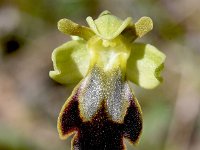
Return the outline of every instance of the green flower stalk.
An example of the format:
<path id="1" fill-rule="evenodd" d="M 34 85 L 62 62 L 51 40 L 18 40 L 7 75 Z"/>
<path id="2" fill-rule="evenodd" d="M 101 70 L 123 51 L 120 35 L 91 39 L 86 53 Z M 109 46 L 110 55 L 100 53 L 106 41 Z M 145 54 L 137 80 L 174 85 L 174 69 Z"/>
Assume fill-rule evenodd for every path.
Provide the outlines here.
<path id="1" fill-rule="evenodd" d="M 129 85 L 128 80 L 146 89 L 151 89 L 159 85 L 162 80 L 160 74 L 164 65 L 165 55 L 156 48 L 150 44 L 134 43 L 134 40 L 141 37 L 153 29 L 153 21 L 148 17 L 142 17 L 135 24 L 130 16 L 123 21 L 105 10 L 95 21 L 89 16 L 86 20 L 89 27 L 79 25 L 67 19 L 61 19 L 58 23 L 58 29 L 62 32 L 72 36 L 72 40 L 62 45 L 54 50 L 52 56 L 54 70 L 49 73 L 50 77 L 61 84 L 79 83 L 74 89 L 71 95 L 62 107 L 58 120 L 58 131 L 61 139 L 65 139 L 70 135 L 75 134 L 72 141 L 72 150 L 121 150 L 125 149 L 124 138 L 128 139 L 133 144 L 137 143 L 142 130 L 142 114 L 140 106 Z"/>

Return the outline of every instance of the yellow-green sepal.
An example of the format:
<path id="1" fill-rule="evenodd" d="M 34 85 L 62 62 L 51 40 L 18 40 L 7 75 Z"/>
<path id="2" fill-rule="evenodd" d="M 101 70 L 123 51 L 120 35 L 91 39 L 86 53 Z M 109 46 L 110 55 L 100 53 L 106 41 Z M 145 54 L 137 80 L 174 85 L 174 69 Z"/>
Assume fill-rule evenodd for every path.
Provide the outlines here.
<path id="1" fill-rule="evenodd" d="M 129 17 L 123 21 L 118 18 L 110 13 L 109 11 L 103 11 L 100 16 L 95 20 L 92 19 L 92 17 L 87 17 L 86 21 L 87 21 L 88 24 L 93 31 L 94 32 L 103 39 L 108 40 L 114 39 L 116 37 L 128 26 L 131 24 L 132 24 L 132 19 L 133 18 Z"/>
<path id="2" fill-rule="evenodd" d="M 49 72 L 49 76 L 56 81 L 62 84 L 69 84 L 78 82 L 85 76 L 87 72 L 89 67 L 89 63 L 90 59 L 89 54 L 86 48 L 86 42 L 83 40 L 74 40 L 66 43 L 55 49 L 52 54 L 52 58 L 54 69 L 54 70 Z"/>
<path id="3" fill-rule="evenodd" d="M 87 40 L 93 36 L 94 36 L 94 32 L 89 28 L 84 26 L 82 26 L 68 19 L 64 18 L 64 19 L 59 20 L 58 25 L 59 32 L 60 30 L 61 32 L 69 35 L 76 36 L 80 37 L 86 40 Z"/>
<path id="4" fill-rule="evenodd" d="M 159 85 L 162 80 L 161 73 L 161 72 L 164 66 L 165 57 L 167 57 L 164 54 L 155 47 L 149 44 L 135 43 L 132 45 L 131 53 L 127 63 L 127 67 L 126 74 L 128 79 L 138 85 L 142 87 L 147 89 L 151 89 Z"/>

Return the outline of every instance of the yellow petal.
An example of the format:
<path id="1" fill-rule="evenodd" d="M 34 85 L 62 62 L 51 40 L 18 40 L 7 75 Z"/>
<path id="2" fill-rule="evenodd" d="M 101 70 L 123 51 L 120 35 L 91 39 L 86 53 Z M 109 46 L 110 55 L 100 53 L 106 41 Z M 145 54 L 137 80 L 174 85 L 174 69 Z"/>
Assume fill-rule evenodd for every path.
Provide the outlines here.
<path id="1" fill-rule="evenodd" d="M 153 46 L 149 44 L 144 44 L 134 43 L 132 46 L 132 48 L 130 56 L 128 60 L 127 67 L 127 72 L 126 70 L 127 77 L 129 80 L 142 87 L 147 89 L 151 89 L 159 85 L 162 80 L 160 74 L 164 66 L 163 64 L 166 56 L 156 48 Z"/>
<path id="2" fill-rule="evenodd" d="M 54 67 L 54 71 L 50 71 L 49 75 L 50 75 L 51 78 L 58 82 L 62 84 L 66 84 L 75 83 L 81 80 L 86 74 L 88 70 L 89 66 L 90 57 L 85 45 L 85 41 L 83 40 L 78 40 L 74 41 L 71 41 L 64 44 L 54 50 L 52 54 L 52 59 Z"/>

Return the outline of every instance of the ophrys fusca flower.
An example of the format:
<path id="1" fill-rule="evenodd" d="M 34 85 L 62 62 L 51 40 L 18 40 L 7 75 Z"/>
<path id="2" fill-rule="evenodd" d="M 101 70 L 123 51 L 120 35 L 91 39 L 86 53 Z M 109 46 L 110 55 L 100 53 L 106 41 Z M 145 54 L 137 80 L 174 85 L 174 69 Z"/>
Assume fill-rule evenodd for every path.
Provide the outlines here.
<path id="1" fill-rule="evenodd" d="M 142 17 L 135 24 L 130 16 L 123 21 L 112 15 L 109 11 L 104 11 L 95 21 L 90 17 L 86 18 L 89 27 L 79 25 L 67 19 L 63 19 L 58 22 L 58 29 L 62 32 L 73 36 L 72 40 L 62 45 L 54 50 L 52 56 L 54 71 L 50 71 L 50 77 L 60 83 L 66 84 L 79 82 L 63 106 L 58 119 L 58 131 L 61 138 L 65 139 L 70 135 L 75 134 L 72 141 L 72 149 L 77 150 L 122 150 L 126 148 L 123 141 L 124 137 L 133 143 L 137 143 L 142 130 L 142 115 L 140 106 L 129 85 L 128 80 L 144 88 L 150 89 L 156 87 L 161 81 L 160 73 L 163 68 L 163 63 L 165 59 L 165 55 L 156 48 L 150 44 L 134 43 L 135 39 L 144 35 L 153 28 L 152 20 L 148 17 Z"/>

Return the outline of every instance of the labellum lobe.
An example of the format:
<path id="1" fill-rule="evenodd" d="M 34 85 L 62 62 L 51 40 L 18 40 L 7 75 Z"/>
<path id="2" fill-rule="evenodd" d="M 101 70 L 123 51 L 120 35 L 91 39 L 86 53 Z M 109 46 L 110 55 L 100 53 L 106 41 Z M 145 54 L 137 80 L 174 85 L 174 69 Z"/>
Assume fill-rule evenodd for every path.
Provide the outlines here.
<path id="1" fill-rule="evenodd" d="M 136 143 L 140 135 L 142 128 L 142 121 L 141 110 L 139 105 L 136 99 L 132 93 L 127 81 L 123 80 L 119 69 L 109 72 L 105 72 L 100 68 L 94 67 L 85 79 L 82 80 L 79 84 L 74 90 L 70 98 L 66 102 L 63 107 L 59 116 L 58 123 L 58 127 L 60 136 L 65 139 L 71 134 L 75 133 L 72 143 L 74 150 L 121 150 L 125 149 L 123 142 L 124 137 L 129 139 L 132 143 Z"/>

